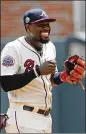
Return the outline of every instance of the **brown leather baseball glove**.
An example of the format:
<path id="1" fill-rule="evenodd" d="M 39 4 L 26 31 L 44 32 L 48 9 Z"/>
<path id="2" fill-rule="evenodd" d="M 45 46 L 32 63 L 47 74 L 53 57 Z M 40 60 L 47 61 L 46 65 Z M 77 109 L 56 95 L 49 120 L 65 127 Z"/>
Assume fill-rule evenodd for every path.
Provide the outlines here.
<path id="1" fill-rule="evenodd" d="M 86 68 L 86 64 L 85 60 L 81 57 L 77 55 L 72 55 L 74 56 L 70 56 L 65 62 L 64 60 L 64 70 L 61 74 L 61 76 L 60 76 L 62 81 L 65 82 L 67 82 L 71 84 L 75 84 L 80 83 L 80 80 L 81 82 L 83 75 L 84 77 L 84 72 Z"/>

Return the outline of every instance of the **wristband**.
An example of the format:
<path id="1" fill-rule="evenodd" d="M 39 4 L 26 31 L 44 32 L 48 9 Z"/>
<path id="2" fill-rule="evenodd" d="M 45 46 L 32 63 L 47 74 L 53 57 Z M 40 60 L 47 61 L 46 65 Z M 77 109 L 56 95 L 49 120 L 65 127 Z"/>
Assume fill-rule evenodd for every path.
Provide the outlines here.
<path id="1" fill-rule="evenodd" d="M 55 73 L 53 77 L 53 82 L 54 80 L 55 84 L 59 85 L 59 84 L 63 83 L 63 82 L 60 77 L 61 73 L 62 72 L 58 72 L 56 73 Z"/>

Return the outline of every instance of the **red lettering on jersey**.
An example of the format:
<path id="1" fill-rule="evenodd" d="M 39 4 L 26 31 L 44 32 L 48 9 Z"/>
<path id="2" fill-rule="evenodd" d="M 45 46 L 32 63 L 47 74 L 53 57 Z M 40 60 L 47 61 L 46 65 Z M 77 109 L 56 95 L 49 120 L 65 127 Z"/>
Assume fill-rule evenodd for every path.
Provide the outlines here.
<path id="1" fill-rule="evenodd" d="M 25 68 L 26 66 L 25 72 L 28 72 L 29 69 L 29 71 L 33 69 L 34 65 L 34 61 L 30 59 L 29 59 L 25 61 L 24 66 Z"/>

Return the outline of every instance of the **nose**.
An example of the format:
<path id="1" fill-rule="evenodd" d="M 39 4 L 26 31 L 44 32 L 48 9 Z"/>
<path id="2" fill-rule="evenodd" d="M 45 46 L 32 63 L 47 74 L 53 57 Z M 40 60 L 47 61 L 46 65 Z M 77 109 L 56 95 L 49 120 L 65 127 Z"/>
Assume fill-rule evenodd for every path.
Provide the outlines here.
<path id="1" fill-rule="evenodd" d="M 46 31 L 50 30 L 51 29 L 49 24 L 44 26 L 43 25 L 43 30 Z"/>

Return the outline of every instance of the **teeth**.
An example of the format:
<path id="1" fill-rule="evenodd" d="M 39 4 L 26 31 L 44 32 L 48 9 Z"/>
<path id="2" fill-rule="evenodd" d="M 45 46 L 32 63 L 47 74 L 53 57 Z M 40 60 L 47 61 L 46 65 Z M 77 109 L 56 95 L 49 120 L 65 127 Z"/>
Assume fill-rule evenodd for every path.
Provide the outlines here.
<path id="1" fill-rule="evenodd" d="M 48 31 L 47 33 L 43 32 L 42 31 L 41 36 L 46 37 L 48 37 Z"/>

